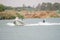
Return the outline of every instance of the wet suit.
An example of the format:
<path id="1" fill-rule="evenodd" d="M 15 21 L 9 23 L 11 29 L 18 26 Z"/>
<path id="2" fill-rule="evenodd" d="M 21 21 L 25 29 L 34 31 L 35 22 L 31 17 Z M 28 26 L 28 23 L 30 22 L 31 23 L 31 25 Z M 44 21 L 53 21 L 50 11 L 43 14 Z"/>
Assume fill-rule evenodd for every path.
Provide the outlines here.
<path id="1" fill-rule="evenodd" d="M 45 23 L 45 20 L 43 20 L 43 23 Z"/>

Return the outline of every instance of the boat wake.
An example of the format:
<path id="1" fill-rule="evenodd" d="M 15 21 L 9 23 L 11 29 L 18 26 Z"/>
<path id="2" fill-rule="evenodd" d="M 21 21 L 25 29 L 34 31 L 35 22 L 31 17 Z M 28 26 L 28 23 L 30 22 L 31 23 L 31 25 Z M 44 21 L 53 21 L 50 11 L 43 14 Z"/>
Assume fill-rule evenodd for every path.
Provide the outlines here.
<path id="1" fill-rule="evenodd" d="M 38 22 L 40 23 L 29 24 L 25 24 L 22 26 L 34 26 L 45 25 L 60 25 L 60 23 L 51 23 L 47 22 L 43 23 L 44 22 Z M 7 23 L 7 25 L 12 26 L 17 26 L 13 23 Z M 19 26 L 20 26 L 20 25 L 19 24 Z"/>
<path id="2" fill-rule="evenodd" d="M 15 26 L 15 24 L 13 23 L 7 23 L 7 25 L 11 26 Z"/>

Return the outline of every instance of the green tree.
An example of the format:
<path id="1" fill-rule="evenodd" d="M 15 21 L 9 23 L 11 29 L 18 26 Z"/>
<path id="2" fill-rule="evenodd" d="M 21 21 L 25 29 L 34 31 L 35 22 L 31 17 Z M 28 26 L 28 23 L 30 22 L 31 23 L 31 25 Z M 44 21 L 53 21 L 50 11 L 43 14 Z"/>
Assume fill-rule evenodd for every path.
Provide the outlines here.
<path id="1" fill-rule="evenodd" d="M 42 3 L 41 6 L 41 10 L 46 10 L 47 5 L 45 4 L 47 3 Z"/>
<path id="2" fill-rule="evenodd" d="M 18 13 L 16 13 L 18 17 L 22 19 L 23 21 L 24 17 L 24 16 Z"/>
<path id="3" fill-rule="evenodd" d="M 46 10 L 52 10 L 52 3 L 46 3 L 47 7 Z"/>
<path id="4" fill-rule="evenodd" d="M 53 10 L 60 10 L 60 3 L 54 3 L 53 6 Z"/>
<path id="5" fill-rule="evenodd" d="M 5 6 L 1 4 L 0 5 L 0 12 L 5 10 Z"/>
<path id="6" fill-rule="evenodd" d="M 41 10 L 41 7 L 40 2 L 36 7 L 37 10 Z"/>
<path id="7" fill-rule="evenodd" d="M 8 10 L 12 10 L 14 8 L 10 6 L 5 6 L 5 9 Z"/>

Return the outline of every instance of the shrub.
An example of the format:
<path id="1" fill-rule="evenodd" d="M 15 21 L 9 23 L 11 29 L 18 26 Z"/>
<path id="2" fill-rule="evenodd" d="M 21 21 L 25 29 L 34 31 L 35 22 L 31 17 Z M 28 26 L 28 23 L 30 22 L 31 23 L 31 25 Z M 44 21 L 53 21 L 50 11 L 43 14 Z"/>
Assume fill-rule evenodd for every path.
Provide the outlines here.
<path id="1" fill-rule="evenodd" d="M 0 5 L 0 12 L 5 10 L 5 6 L 1 4 Z"/>
<path id="2" fill-rule="evenodd" d="M 18 17 L 22 19 L 23 21 L 24 17 L 24 16 L 18 13 L 16 13 Z"/>

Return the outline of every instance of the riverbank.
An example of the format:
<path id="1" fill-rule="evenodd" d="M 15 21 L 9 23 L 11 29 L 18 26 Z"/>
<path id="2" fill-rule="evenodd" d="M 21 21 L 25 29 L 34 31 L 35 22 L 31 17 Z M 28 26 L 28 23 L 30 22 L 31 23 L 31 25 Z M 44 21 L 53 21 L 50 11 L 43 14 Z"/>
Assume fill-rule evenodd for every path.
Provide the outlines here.
<path id="1" fill-rule="evenodd" d="M 25 11 L 21 11 L 21 12 L 24 16 L 26 18 L 53 18 L 60 17 L 60 13 L 59 15 L 56 11 L 31 11 L 33 12 Z"/>
<path id="2" fill-rule="evenodd" d="M 27 10 L 20 11 L 10 10 L 6 10 L 2 12 L 0 12 L 0 19 L 15 19 L 16 16 L 19 16 L 23 17 L 24 16 L 24 18 L 59 18 L 60 17 L 60 13 L 59 15 L 56 11 L 25 11 Z M 23 16 L 21 16 L 22 14 Z M 17 14 L 18 14 L 19 15 L 17 15 Z"/>

